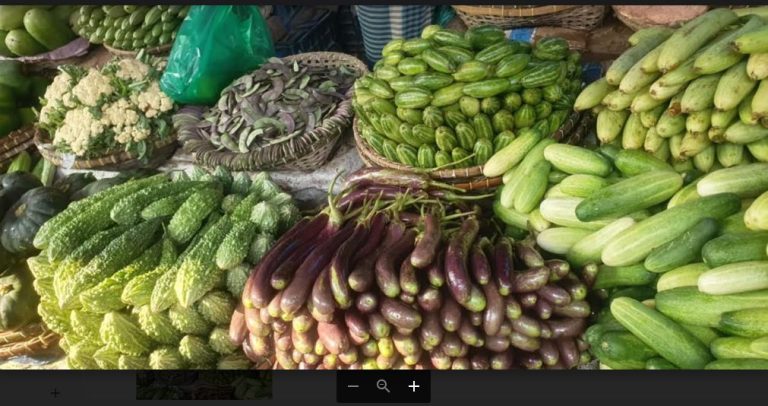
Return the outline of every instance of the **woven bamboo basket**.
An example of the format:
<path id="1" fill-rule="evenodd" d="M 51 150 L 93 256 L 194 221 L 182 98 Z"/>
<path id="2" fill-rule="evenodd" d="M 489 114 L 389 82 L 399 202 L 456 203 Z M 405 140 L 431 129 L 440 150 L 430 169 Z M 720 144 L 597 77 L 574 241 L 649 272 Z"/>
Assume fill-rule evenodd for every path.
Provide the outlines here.
<path id="1" fill-rule="evenodd" d="M 151 156 L 145 160 L 139 159 L 137 154 L 131 153 L 121 150 L 97 158 L 87 159 L 72 159 L 55 150 L 46 131 L 36 128 L 31 128 L 27 130 L 33 133 L 34 141 L 41 155 L 56 166 L 69 169 L 96 169 L 108 171 L 114 171 L 144 168 L 156 168 L 168 159 L 176 149 L 176 138 L 175 134 L 162 140 L 155 141 L 152 147 Z"/>
<path id="2" fill-rule="evenodd" d="M 111 54 L 122 57 L 135 58 L 138 54 L 139 51 L 134 51 L 122 50 L 103 44 L 104 48 L 108 50 Z M 148 54 L 158 56 L 167 55 L 170 51 L 172 47 L 172 44 L 167 44 L 160 46 L 151 48 L 147 48 L 143 51 Z"/>
<path id="3" fill-rule="evenodd" d="M 12 331 L 0 332 L 0 361 L 14 357 L 34 355 L 41 352 L 47 351 L 57 344 L 59 336 L 50 330 L 41 322 L 35 322 L 16 330 Z"/>
<path id="4" fill-rule="evenodd" d="M 313 130 L 284 142 L 253 150 L 247 153 L 237 153 L 226 151 L 219 151 L 198 131 L 183 139 L 183 148 L 198 164 L 209 167 L 223 166 L 235 171 L 280 170 L 290 170 L 311 171 L 325 164 L 337 149 L 342 136 L 352 123 L 353 113 L 352 105 L 353 87 L 346 92 L 346 97 L 337 107 L 333 117 L 328 118 Z M 332 52 L 314 52 L 294 55 L 283 58 L 286 62 L 298 62 L 308 66 L 333 68 L 344 66 L 357 72 L 359 77 L 369 72 L 366 65 L 358 59 L 347 54 Z"/>
<path id="5" fill-rule="evenodd" d="M 0 139 L 0 170 L 4 170 L 10 163 L 17 154 L 29 148 L 34 144 L 32 127 L 25 127 L 20 129 L 13 131 L 6 136 Z"/>
<path id="6" fill-rule="evenodd" d="M 653 24 L 643 20 L 638 19 L 628 12 L 633 6 L 612 6 L 615 15 L 617 19 L 630 28 L 635 31 L 646 28 L 655 27 L 666 27 L 675 28 L 696 17 L 695 15 L 689 16 L 691 18 L 682 19 L 664 24 Z M 706 13 L 707 9 L 704 5 L 701 10 L 701 14 Z M 687 6 L 664 6 L 667 7 L 689 7 Z M 638 6 L 642 8 L 646 6 Z"/>
<path id="7" fill-rule="evenodd" d="M 502 177 L 488 178 L 482 175 L 483 165 L 478 165 L 464 168 L 429 170 L 414 167 L 391 161 L 376 151 L 362 138 L 358 126 L 358 119 L 356 116 L 353 127 L 356 148 L 365 165 L 369 167 L 378 167 L 410 172 L 427 172 L 433 179 L 438 180 L 468 191 L 492 189 L 502 184 Z M 566 122 L 551 136 L 559 142 L 567 141 L 572 130 L 577 127 L 581 117 L 581 113 L 575 112 L 566 120 Z"/>
<path id="8" fill-rule="evenodd" d="M 602 5 L 563 5 L 541 6 L 473 5 L 454 5 L 453 7 L 464 23 L 469 27 L 484 25 L 495 25 L 505 29 L 509 29 L 521 27 L 550 26 L 555 26 L 588 31 L 598 27 L 601 23 L 605 13 L 606 7 Z"/>

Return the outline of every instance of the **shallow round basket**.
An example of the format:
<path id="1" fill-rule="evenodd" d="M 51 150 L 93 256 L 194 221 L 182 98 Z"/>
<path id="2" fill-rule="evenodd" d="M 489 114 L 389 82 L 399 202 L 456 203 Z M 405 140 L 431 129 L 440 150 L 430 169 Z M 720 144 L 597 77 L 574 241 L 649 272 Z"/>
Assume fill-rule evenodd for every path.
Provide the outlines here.
<path id="1" fill-rule="evenodd" d="M 366 166 L 393 169 L 409 172 L 421 172 L 429 174 L 432 178 L 452 185 L 468 191 L 492 189 L 502 184 L 502 177 L 489 178 L 482 175 L 483 165 L 478 165 L 466 168 L 444 169 L 432 170 L 412 167 L 401 163 L 391 161 L 373 149 L 362 137 L 358 128 L 359 118 L 355 117 L 353 128 L 356 148 Z M 561 142 L 575 128 L 581 117 L 580 113 L 574 112 L 566 121 L 551 137 Z"/>
<path id="2" fill-rule="evenodd" d="M 136 57 L 139 51 L 122 50 L 103 44 L 104 48 L 108 50 L 112 54 L 117 56 L 129 58 Z M 144 49 L 145 53 L 153 55 L 165 55 L 169 53 L 172 47 L 172 44 L 166 44 L 157 47 L 149 48 Z"/>
<path id="3" fill-rule="evenodd" d="M 675 28 L 707 12 L 709 6 L 690 6 L 686 5 L 670 6 L 635 6 L 624 5 L 620 6 L 612 6 L 615 16 L 623 23 L 630 28 L 635 31 L 646 28 L 655 27 L 666 27 Z M 653 14 L 663 17 L 664 21 L 654 21 Z M 679 17 L 675 18 L 676 13 Z"/>
<path id="4" fill-rule="evenodd" d="M 199 131 L 193 131 L 188 137 L 184 135 L 183 148 L 197 163 L 207 167 L 223 166 L 234 171 L 281 170 L 290 170 L 311 171 L 325 164 L 336 150 L 342 136 L 352 123 L 353 113 L 352 105 L 353 87 L 349 87 L 344 100 L 340 102 L 332 116 L 326 119 L 313 130 L 284 142 L 256 149 L 246 153 L 238 153 L 218 150 Z M 332 52 L 313 52 L 294 55 L 283 58 L 286 62 L 298 62 L 304 65 L 315 67 L 332 68 L 344 66 L 358 73 L 358 77 L 365 75 L 369 70 L 361 60 L 347 54 Z M 184 133 L 185 129 L 179 129 L 180 133 Z"/>
<path id="5" fill-rule="evenodd" d="M 33 138 L 34 134 L 32 126 L 26 126 L 11 132 L 6 136 L 0 139 L 0 162 L 11 160 L 19 153 L 27 149 L 34 144 Z"/>
<path id="6" fill-rule="evenodd" d="M 96 169 L 108 171 L 115 171 L 145 168 L 156 168 L 166 161 L 176 149 L 176 134 L 165 139 L 156 141 L 152 146 L 151 156 L 147 159 L 139 159 L 137 154 L 124 151 L 119 151 L 96 158 L 86 159 L 73 159 L 55 150 L 47 133 L 39 128 L 32 128 L 28 130 L 33 132 L 34 142 L 42 156 L 55 165 L 67 169 Z"/>
<path id="7" fill-rule="evenodd" d="M 469 27 L 484 25 L 494 25 L 506 29 L 521 27 L 552 26 L 583 30 L 592 30 L 600 25 L 604 16 L 606 7 L 602 5 L 579 5 L 525 6 L 483 5 L 454 5 L 453 7 L 464 23 Z"/>
<path id="8" fill-rule="evenodd" d="M 50 330 L 41 322 L 35 322 L 16 330 L 10 331 L 0 332 L 0 360 L 23 356 L 31 356 L 43 352 L 47 352 L 59 341 L 59 336 Z"/>
<path id="9" fill-rule="evenodd" d="M 36 55 L 31 56 L 11 57 L 0 56 L 0 60 L 15 60 L 23 63 L 27 65 L 31 71 L 37 71 L 49 69 L 56 70 L 59 65 L 76 64 L 82 61 L 88 53 L 91 45 L 87 39 L 78 37 L 74 40 L 56 49 Z"/>

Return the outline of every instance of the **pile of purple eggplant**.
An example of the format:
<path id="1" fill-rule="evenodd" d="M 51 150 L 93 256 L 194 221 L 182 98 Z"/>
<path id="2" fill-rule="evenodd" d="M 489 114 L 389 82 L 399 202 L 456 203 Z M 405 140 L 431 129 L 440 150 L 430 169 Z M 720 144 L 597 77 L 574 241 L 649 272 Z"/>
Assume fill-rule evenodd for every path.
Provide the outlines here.
<path id="1" fill-rule="evenodd" d="M 463 194 L 422 174 L 366 169 L 350 175 L 345 191 L 329 200 L 329 206 L 316 216 L 304 219 L 283 235 L 253 270 L 231 323 L 230 337 L 255 362 L 269 361 L 279 369 L 449 369 L 574 368 L 589 361 L 586 344 L 581 338 L 591 311 L 586 299 L 590 274 L 576 274 L 564 260 L 542 257 L 532 240 L 511 241 L 488 216 L 481 216 L 487 197 Z"/>

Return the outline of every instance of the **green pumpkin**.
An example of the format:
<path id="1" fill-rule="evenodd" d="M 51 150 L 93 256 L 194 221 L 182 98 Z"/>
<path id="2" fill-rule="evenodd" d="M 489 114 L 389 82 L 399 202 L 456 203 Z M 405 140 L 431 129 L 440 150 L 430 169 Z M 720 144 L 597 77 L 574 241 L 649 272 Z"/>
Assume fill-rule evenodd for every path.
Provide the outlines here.
<path id="1" fill-rule="evenodd" d="M 33 244 L 34 238 L 39 229 L 44 223 L 67 207 L 68 203 L 67 196 L 57 189 L 49 187 L 40 187 L 26 192 L 7 212 L 0 225 L 0 242 L 5 249 L 12 253 L 28 256 L 37 252 Z"/>
<path id="2" fill-rule="evenodd" d="M 57 180 L 53 185 L 53 187 L 59 190 L 69 197 L 70 197 L 82 189 L 96 180 L 92 173 L 88 172 L 83 173 L 74 173 L 64 178 Z"/>
<path id="3" fill-rule="evenodd" d="M 29 190 L 42 186 L 41 182 L 33 175 L 29 173 L 15 172 L 10 174 L 0 175 L 0 216 L 2 216 L 23 194 Z"/>
<path id="4" fill-rule="evenodd" d="M 22 263 L 9 273 L 0 276 L 0 331 L 11 330 L 24 326 L 35 317 L 39 298 L 35 292 L 32 284 L 33 278 L 26 266 Z"/>

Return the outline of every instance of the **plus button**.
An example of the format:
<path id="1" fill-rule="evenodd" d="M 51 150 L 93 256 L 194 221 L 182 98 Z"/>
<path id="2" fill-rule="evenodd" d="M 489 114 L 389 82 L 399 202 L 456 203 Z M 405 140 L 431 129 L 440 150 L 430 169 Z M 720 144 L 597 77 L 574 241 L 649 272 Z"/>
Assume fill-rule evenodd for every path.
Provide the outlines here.
<path id="1" fill-rule="evenodd" d="M 412 381 L 412 384 L 407 387 L 409 387 L 413 390 L 411 391 L 415 393 L 417 388 L 420 388 L 420 385 L 417 385 L 415 381 Z"/>

